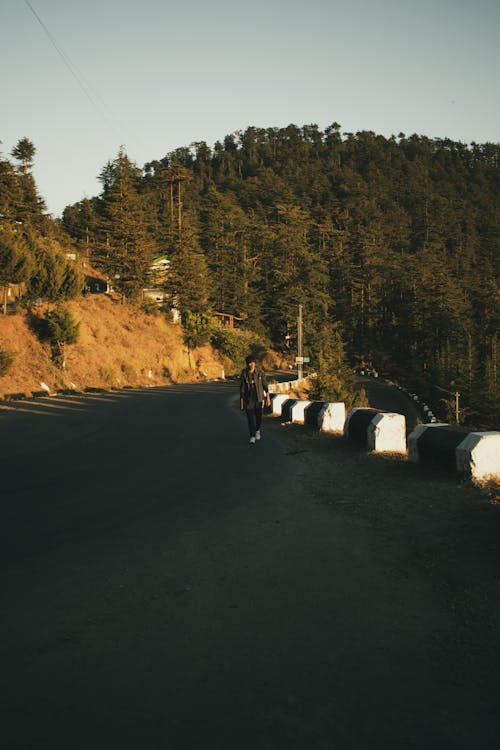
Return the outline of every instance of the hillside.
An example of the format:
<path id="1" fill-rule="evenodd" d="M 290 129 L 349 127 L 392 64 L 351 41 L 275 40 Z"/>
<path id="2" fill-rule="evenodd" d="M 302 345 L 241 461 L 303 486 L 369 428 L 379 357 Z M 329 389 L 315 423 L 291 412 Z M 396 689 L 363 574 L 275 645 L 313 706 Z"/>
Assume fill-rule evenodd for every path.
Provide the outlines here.
<path id="1" fill-rule="evenodd" d="M 262 129 L 251 127 L 228 136 L 210 148 L 203 141 L 174 151 L 140 169 L 122 149 L 101 173 L 102 194 L 65 208 L 61 222 L 46 216 L 28 164 L 0 159 L 0 286 L 21 285 L 26 301 L 77 299 L 91 267 L 113 280 L 113 289 L 128 300 L 137 299 L 147 288 L 159 289 L 167 305 L 179 310 L 184 321 L 201 321 L 214 313 L 236 316 L 243 328 L 261 337 L 276 351 L 285 354 L 297 349 L 297 312 L 302 307 L 302 353 L 318 371 L 332 355 L 352 366 L 370 366 L 420 395 L 441 421 L 455 421 L 457 404 L 462 425 L 494 429 L 500 418 L 500 392 L 498 388 L 498 299 L 499 144 L 465 144 L 401 133 L 388 139 L 373 132 L 341 133 L 338 122 L 322 131 L 314 125 Z M 131 366 L 129 353 L 106 365 L 108 350 L 91 371 L 90 380 L 115 384 L 162 377 L 162 353 Z M 120 341 L 127 322 L 114 333 Z M 28 142 L 22 148 L 34 154 L 34 145 Z M 86 353 L 85 367 L 92 362 L 92 351 Z M 166 377 L 176 378 L 168 364 Z M 77 346 L 70 368 L 76 366 Z"/>
<path id="2" fill-rule="evenodd" d="M 76 320 L 80 321 L 80 333 L 78 342 L 68 348 L 66 370 L 61 370 L 53 364 L 49 342 L 40 340 L 36 333 L 37 318 L 26 313 L 13 316 L 0 316 L 0 348 L 14 354 L 14 362 L 6 375 L 0 378 L 0 397 L 15 393 L 31 394 L 41 390 L 44 382 L 52 391 L 60 388 L 111 387 L 157 385 L 220 377 L 223 365 L 220 355 L 209 345 L 193 350 L 189 359 L 180 327 L 167 323 L 163 316 L 145 315 L 130 305 L 117 302 L 104 295 L 93 295 L 67 303 Z"/>
<path id="3" fill-rule="evenodd" d="M 122 284 L 125 293 L 145 275 L 144 251 L 166 256 L 170 262 L 170 293 L 177 297 L 180 310 L 203 311 L 207 308 L 242 315 L 252 330 L 264 333 L 278 350 L 294 336 L 297 305 L 303 305 L 304 353 L 317 368 L 325 341 L 342 337 L 349 360 L 371 363 L 421 395 L 442 420 L 454 419 L 454 393 L 459 392 L 464 425 L 493 425 L 498 422 L 499 405 L 497 384 L 499 160 L 499 144 L 465 144 L 403 133 L 389 139 L 371 132 L 341 133 L 338 122 L 322 131 L 314 125 L 262 129 L 253 127 L 228 136 L 212 148 L 203 142 L 180 148 L 140 170 L 122 151 L 108 164 L 102 194 L 66 208 L 61 225 L 78 248 L 111 277 L 126 266 Z M 126 239 L 121 215 L 129 217 Z M 136 247 L 131 269 L 130 246 Z"/>

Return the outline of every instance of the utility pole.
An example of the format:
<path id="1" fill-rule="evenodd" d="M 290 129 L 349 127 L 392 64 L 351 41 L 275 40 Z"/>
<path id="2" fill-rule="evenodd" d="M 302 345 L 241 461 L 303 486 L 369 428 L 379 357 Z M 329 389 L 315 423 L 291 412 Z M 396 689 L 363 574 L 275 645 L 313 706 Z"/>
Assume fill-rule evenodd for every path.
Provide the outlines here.
<path id="1" fill-rule="evenodd" d="M 181 176 L 179 172 L 178 181 L 178 228 L 179 246 L 179 250 L 182 245 L 182 208 L 181 185 Z"/>
<path id="2" fill-rule="evenodd" d="M 303 319 L 302 315 L 303 307 L 300 303 L 298 309 L 297 341 L 297 376 L 300 380 L 303 376 Z"/>

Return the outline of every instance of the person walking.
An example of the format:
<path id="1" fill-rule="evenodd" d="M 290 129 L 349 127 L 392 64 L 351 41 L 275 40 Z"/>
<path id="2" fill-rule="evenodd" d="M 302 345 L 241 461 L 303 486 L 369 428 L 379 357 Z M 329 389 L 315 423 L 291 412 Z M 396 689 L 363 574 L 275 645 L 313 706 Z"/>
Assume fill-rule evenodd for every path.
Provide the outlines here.
<path id="1" fill-rule="evenodd" d="M 246 413 L 250 438 L 249 442 L 253 446 L 261 437 L 261 426 L 264 400 L 268 407 L 271 402 L 267 380 L 264 372 L 256 366 L 256 361 L 254 355 L 249 355 L 246 359 L 246 367 L 242 370 L 240 378 L 240 409 Z"/>

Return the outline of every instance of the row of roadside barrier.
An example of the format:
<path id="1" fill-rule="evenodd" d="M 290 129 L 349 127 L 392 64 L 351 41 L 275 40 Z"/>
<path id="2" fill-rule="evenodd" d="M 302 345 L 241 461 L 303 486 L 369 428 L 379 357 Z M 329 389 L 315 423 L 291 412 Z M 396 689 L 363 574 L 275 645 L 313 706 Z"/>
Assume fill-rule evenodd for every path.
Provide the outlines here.
<path id="1" fill-rule="evenodd" d="M 370 408 L 355 408 L 346 413 L 345 404 L 291 398 L 287 394 L 273 392 L 271 396 L 270 415 L 281 418 L 282 422 L 302 425 L 307 428 L 344 437 L 357 443 L 369 451 L 380 453 L 398 453 L 406 455 L 410 462 L 438 468 L 450 469 L 478 480 L 500 479 L 500 431 L 477 432 L 441 423 L 419 424 L 406 438 L 406 420 L 404 415 Z"/>
<path id="2" fill-rule="evenodd" d="M 310 376 L 306 377 L 300 378 L 290 381 L 282 382 L 273 382 L 269 384 L 269 393 L 284 394 L 289 393 L 293 389 L 299 389 L 305 386 L 310 384 Z"/>

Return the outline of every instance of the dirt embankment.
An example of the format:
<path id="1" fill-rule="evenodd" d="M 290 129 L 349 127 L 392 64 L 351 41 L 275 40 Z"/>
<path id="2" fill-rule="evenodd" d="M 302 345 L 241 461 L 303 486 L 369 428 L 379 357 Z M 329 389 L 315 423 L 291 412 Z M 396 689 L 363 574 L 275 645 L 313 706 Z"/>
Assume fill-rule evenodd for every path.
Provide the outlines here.
<path id="1" fill-rule="evenodd" d="M 54 364 L 50 342 L 42 340 L 37 333 L 37 318 L 26 314 L 11 316 L 0 316 L 0 349 L 10 352 L 15 359 L 6 374 L 0 378 L 0 398 L 17 393 L 31 394 L 43 390 L 42 382 L 53 391 L 57 389 L 82 389 L 86 387 L 116 387 L 156 385 L 221 377 L 223 365 L 220 355 L 210 346 L 201 347 L 189 353 L 183 341 L 181 327 L 168 323 L 163 316 L 146 315 L 131 306 L 114 301 L 104 295 L 93 295 L 67 304 L 80 326 L 79 340 L 76 344 L 67 347 L 65 370 Z"/>

